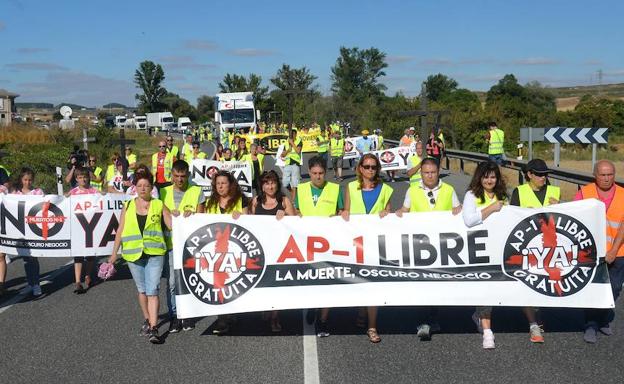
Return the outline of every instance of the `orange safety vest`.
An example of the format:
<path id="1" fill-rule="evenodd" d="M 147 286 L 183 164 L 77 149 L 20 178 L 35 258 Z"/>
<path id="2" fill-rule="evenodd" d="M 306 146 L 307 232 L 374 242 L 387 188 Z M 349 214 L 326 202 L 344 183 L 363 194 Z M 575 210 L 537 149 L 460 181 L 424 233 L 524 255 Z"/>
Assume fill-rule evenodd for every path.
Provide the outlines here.
<path id="1" fill-rule="evenodd" d="M 611 249 L 615 240 L 620 224 L 624 218 L 624 188 L 615 185 L 616 188 L 614 197 L 606 213 L 606 217 L 607 223 L 606 227 L 607 245 L 607 252 Z M 591 183 L 581 188 L 583 199 L 595 198 L 599 200 L 598 189 L 595 183 Z M 618 249 L 617 256 L 620 257 L 624 257 L 624 244 Z"/>

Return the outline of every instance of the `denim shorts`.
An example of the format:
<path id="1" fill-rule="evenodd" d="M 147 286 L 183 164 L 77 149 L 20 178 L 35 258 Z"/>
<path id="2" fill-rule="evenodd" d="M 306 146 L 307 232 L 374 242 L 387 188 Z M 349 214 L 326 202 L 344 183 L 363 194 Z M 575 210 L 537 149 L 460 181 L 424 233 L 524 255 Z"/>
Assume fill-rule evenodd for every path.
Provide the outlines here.
<path id="1" fill-rule="evenodd" d="M 283 173 L 282 184 L 286 187 L 290 186 L 292 188 L 297 188 L 300 181 L 300 166 L 295 164 L 290 164 L 283 167 Z"/>
<path id="2" fill-rule="evenodd" d="M 148 296 L 157 296 L 159 293 L 160 279 L 162 274 L 165 258 L 162 256 L 152 256 L 148 257 L 143 257 L 136 261 L 127 263 L 136 285 L 138 292 L 146 294 Z"/>

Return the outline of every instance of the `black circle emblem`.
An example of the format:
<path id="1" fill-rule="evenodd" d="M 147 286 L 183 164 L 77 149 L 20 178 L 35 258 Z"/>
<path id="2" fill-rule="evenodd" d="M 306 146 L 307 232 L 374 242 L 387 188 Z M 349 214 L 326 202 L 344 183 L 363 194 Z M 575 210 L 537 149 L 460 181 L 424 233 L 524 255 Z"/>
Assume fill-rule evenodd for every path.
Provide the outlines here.
<path id="1" fill-rule="evenodd" d="M 395 156 L 393 152 L 389 151 L 385 151 L 381 153 L 380 159 L 385 163 L 391 163 L 395 160 Z"/>
<path id="2" fill-rule="evenodd" d="M 569 296 L 579 291 L 592 280 L 597 262 L 597 250 L 594 238 L 591 233 L 583 223 L 572 217 L 561 213 L 549 212 L 532 215 L 526 218 L 515 227 L 508 238 L 505 247 L 503 269 L 506 274 L 520 281 L 533 290 L 542 294 L 553 297 L 560 297 Z"/>
<path id="3" fill-rule="evenodd" d="M 206 304 L 219 305 L 231 302 L 240 297 L 256 285 L 263 274 L 265 263 L 264 251 L 258 239 L 247 229 L 239 225 L 231 223 L 218 222 L 203 226 L 192 233 L 187 239 L 184 245 L 182 270 L 185 283 L 189 291 L 197 298 Z"/>
<path id="4" fill-rule="evenodd" d="M 353 145 L 350 141 L 346 141 L 345 143 L 345 147 L 344 148 L 345 152 L 351 152 L 353 149 Z"/>
<path id="5" fill-rule="evenodd" d="M 49 202 L 41 202 L 31 207 L 25 219 L 31 230 L 36 235 L 45 239 L 54 236 L 59 233 L 63 226 L 65 218 L 61 209 L 55 205 Z"/>

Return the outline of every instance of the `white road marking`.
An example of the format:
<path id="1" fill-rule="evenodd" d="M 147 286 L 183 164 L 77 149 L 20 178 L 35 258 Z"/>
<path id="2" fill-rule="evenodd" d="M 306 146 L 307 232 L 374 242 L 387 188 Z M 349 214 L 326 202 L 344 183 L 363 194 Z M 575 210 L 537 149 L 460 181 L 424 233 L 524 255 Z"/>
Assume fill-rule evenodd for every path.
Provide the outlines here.
<path id="1" fill-rule="evenodd" d="M 320 384 L 318 363 L 317 340 L 314 324 L 308 324 L 306 320 L 306 312 L 302 310 L 303 318 L 303 340 L 304 362 L 304 384 Z M 306 311 L 315 310 L 313 309 L 309 309 Z"/>
<path id="2" fill-rule="evenodd" d="M 3 303 L 0 303 L 0 314 L 1 314 L 9 309 L 14 305 L 18 303 L 32 293 L 28 286 L 24 286 L 18 294 L 9 300 Z M 73 261 L 70 261 L 48 275 L 44 275 L 45 279 L 40 281 L 40 285 L 43 286 L 50 283 L 57 277 L 64 272 L 72 265 L 73 265 Z"/>

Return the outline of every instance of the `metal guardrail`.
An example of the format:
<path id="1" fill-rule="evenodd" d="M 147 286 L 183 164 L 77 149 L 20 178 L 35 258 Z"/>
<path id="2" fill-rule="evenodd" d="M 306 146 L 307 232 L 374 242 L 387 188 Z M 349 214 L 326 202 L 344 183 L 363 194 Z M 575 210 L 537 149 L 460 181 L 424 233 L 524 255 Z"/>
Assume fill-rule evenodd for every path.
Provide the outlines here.
<path id="1" fill-rule="evenodd" d="M 590 183 L 594 181 L 594 177 L 592 173 L 583 172 L 562 168 L 551 168 L 549 178 L 558 180 L 574 184 L 579 188 L 583 185 Z M 464 151 L 460 150 L 451 149 L 445 150 L 446 160 L 446 168 L 449 169 L 450 165 L 450 159 L 458 159 L 460 163 L 460 170 L 465 173 L 465 162 L 474 162 L 476 163 L 488 160 L 487 154 Z M 524 183 L 524 168 L 528 161 L 526 160 L 506 159 L 502 166 L 506 168 L 518 171 L 518 184 Z M 399 142 L 395 140 L 385 140 L 383 141 L 391 146 L 398 146 Z M 618 185 L 624 187 L 624 179 L 620 178 L 615 180 Z"/>

